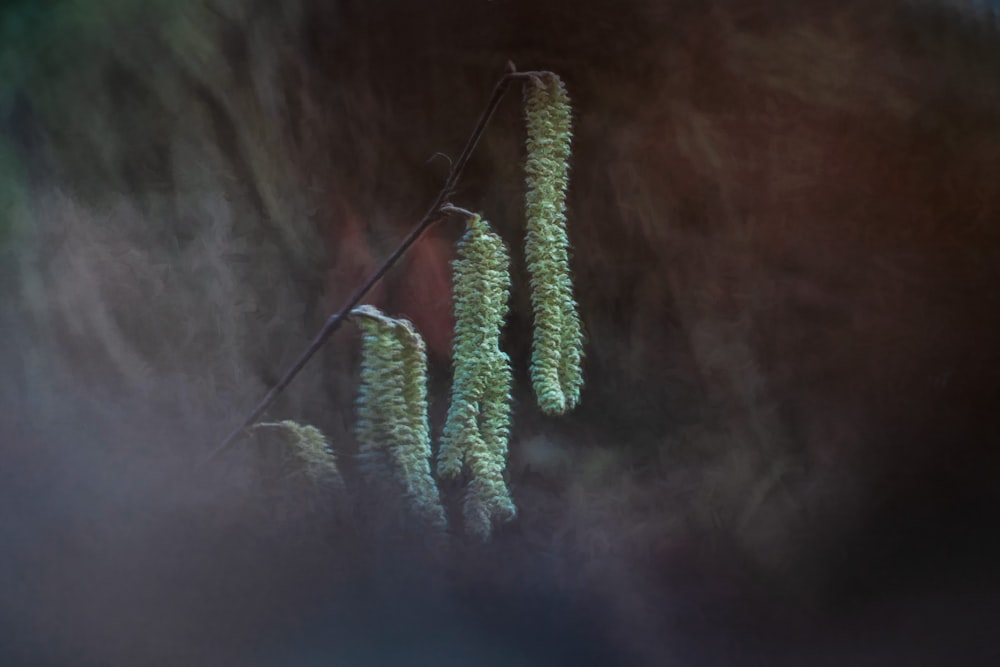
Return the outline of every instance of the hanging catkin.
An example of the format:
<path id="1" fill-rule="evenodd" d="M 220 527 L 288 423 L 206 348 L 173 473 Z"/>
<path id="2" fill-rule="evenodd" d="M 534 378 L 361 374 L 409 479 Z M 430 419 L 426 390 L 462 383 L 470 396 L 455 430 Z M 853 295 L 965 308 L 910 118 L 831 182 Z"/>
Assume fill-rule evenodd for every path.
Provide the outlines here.
<path id="1" fill-rule="evenodd" d="M 490 537 L 494 521 L 508 521 L 517 514 L 503 475 L 510 432 L 510 393 L 512 374 L 509 356 L 499 348 L 500 333 L 507 314 L 510 285 L 509 256 L 502 240 L 479 215 L 468 219 L 466 233 L 458 243 L 457 256 L 453 264 L 453 293 L 455 324 L 453 351 L 454 374 L 451 401 L 438 456 L 438 473 L 443 479 L 460 476 L 464 466 L 471 476 L 464 500 L 465 531 L 482 539 Z"/>
<path id="2" fill-rule="evenodd" d="M 338 488 L 343 488 L 343 482 L 337 464 L 336 456 L 322 432 L 315 427 L 290 420 L 278 422 L 256 424 L 253 429 L 270 428 L 282 433 L 294 452 L 301 471 L 314 484 L 325 484 Z"/>
<path id="3" fill-rule="evenodd" d="M 578 405 L 582 383 L 583 335 L 575 301 L 569 264 L 569 244 L 566 226 L 566 191 L 568 183 L 572 130 L 570 101 L 564 85 L 557 75 L 547 73 L 526 82 L 524 104 L 527 128 L 527 159 L 525 168 L 527 185 L 525 255 L 530 278 L 534 321 L 531 374 L 538 404 L 547 414 L 561 414 Z"/>
<path id="4" fill-rule="evenodd" d="M 358 456 L 362 472 L 379 485 L 388 475 L 400 484 L 414 514 L 431 525 L 444 529 L 446 522 L 437 487 L 431 474 L 429 460 L 431 455 L 427 395 L 427 361 L 425 343 L 409 321 L 389 318 L 372 306 L 362 306 L 351 312 L 362 331 L 362 356 L 360 386 L 357 404 L 356 434 L 359 445 Z"/>

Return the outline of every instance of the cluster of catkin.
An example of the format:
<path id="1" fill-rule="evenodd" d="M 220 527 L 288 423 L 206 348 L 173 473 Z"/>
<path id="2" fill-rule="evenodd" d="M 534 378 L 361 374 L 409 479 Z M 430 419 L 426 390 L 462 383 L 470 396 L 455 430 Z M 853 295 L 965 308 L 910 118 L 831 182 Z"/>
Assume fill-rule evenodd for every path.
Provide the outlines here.
<path id="1" fill-rule="evenodd" d="M 504 242 L 480 215 L 471 215 L 457 248 L 453 268 L 453 304 L 455 320 L 451 401 L 437 456 L 437 472 L 439 479 L 467 478 L 463 502 L 465 532 L 482 540 L 489 539 L 495 524 L 511 520 L 517 512 L 504 476 L 510 432 L 512 370 L 509 356 L 500 348 L 500 334 L 509 310 L 510 258 Z M 548 414 L 561 414 L 578 405 L 582 383 L 583 335 L 572 288 L 565 207 L 572 130 L 570 102 L 562 81 L 554 74 L 542 74 L 526 82 L 524 103 L 527 125 L 527 189 L 525 257 L 529 273 L 534 317 L 531 376 L 539 407 Z M 414 515 L 431 527 L 446 528 L 446 517 L 430 466 L 432 453 L 427 400 L 427 360 L 424 342 L 409 321 L 391 318 L 370 306 L 361 306 L 351 314 L 364 335 L 356 430 L 361 470 L 374 479 L 396 479 Z"/>

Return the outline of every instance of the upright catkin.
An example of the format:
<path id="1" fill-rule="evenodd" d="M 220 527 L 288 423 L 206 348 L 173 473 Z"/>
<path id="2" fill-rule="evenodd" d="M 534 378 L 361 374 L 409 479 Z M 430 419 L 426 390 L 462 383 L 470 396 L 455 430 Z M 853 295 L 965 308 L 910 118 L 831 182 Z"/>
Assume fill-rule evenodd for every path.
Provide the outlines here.
<path id="1" fill-rule="evenodd" d="M 426 348 L 422 338 L 409 321 L 390 318 L 371 306 L 362 306 L 351 312 L 362 332 L 362 356 L 360 385 L 357 406 L 356 434 L 359 447 L 358 454 L 361 471 L 377 486 L 388 477 L 398 482 L 415 516 L 434 527 L 445 529 L 446 521 L 437 486 L 431 474 L 430 464 L 431 450 L 428 417 Z"/>
<path id="2" fill-rule="evenodd" d="M 504 478 L 510 430 L 510 412 L 512 373 L 509 356 L 499 348 L 501 330 L 507 315 L 510 289 L 509 256 L 503 241 L 478 214 L 468 219 L 466 232 L 457 245 L 457 256 L 453 263 L 453 295 L 455 322 L 453 349 L 454 372 L 451 401 L 438 455 L 438 473 L 443 478 L 458 477 L 464 468 L 472 476 L 465 493 L 464 508 L 465 527 L 468 533 L 484 540 L 489 538 L 494 521 L 508 521 L 517 514 Z"/>
<path id="3" fill-rule="evenodd" d="M 569 260 L 569 241 L 566 226 L 566 192 L 568 184 L 572 134 L 571 104 L 565 87 L 559 76 L 549 73 L 530 79 L 525 86 L 524 105 L 527 129 L 525 257 L 530 277 L 532 303 L 534 312 L 534 336 L 532 348 L 531 377 L 540 409 L 549 414 L 562 414 L 578 405 L 582 383 L 583 333 L 574 296 Z"/>

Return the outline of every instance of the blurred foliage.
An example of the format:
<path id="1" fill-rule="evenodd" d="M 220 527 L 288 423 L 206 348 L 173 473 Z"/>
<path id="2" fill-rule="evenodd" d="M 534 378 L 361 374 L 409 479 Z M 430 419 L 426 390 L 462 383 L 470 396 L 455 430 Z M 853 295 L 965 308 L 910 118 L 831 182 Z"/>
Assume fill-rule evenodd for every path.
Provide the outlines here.
<path id="1" fill-rule="evenodd" d="M 0 248 L 6 248 L 18 234 L 25 218 L 23 214 L 26 197 L 26 158 L 23 148 L 25 140 L 15 118 L 20 104 L 42 119 L 56 121 L 73 111 L 83 111 L 83 106 L 75 96 L 93 88 L 98 69 L 87 66 L 91 60 L 97 60 L 107 44 L 116 37 L 113 27 L 117 19 L 139 10 L 141 4 L 130 0 L 11 0 L 0 5 Z"/>
<path id="2" fill-rule="evenodd" d="M 24 193 L 20 175 L 21 171 L 21 164 L 9 143 L 4 137 L 0 136 L 0 262 L 4 261 L 4 254 L 10 244 L 17 234 L 16 228 L 18 221 L 23 219 L 19 212 L 23 206 Z"/>
<path id="3" fill-rule="evenodd" d="M 114 37 L 112 29 L 116 17 L 120 17 L 128 11 L 138 9 L 140 5 L 130 0 L 16 0 L 4 4 L 0 10 L 0 78 L 3 84 L 0 88 L 0 109 L 6 116 L 10 111 L 15 91 L 37 89 L 53 78 L 82 71 L 88 51 Z"/>

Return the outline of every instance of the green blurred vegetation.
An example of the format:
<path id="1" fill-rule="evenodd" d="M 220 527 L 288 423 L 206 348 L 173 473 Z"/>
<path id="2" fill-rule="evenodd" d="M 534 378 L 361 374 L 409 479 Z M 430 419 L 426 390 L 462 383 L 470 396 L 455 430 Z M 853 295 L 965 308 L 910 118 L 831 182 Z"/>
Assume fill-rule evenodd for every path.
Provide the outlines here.
<path id="1" fill-rule="evenodd" d="M 17 138 L 11 136 L 11 120 L 18 100 L 22 101 L 42 118 L 55 121 L 81 106 L 78 95 L 95 82 L 86 80 L 95 73 L 87 65 L 89 60 L 98 58 L 103 45 L 113 37 L 113 17 L 141 4 L 129 0 L 9 0 L 0 4 L 0 248 L 7 248 L 22 230 L 25 219 L 26 189 L 24 156 L 19 155 Z"/>

